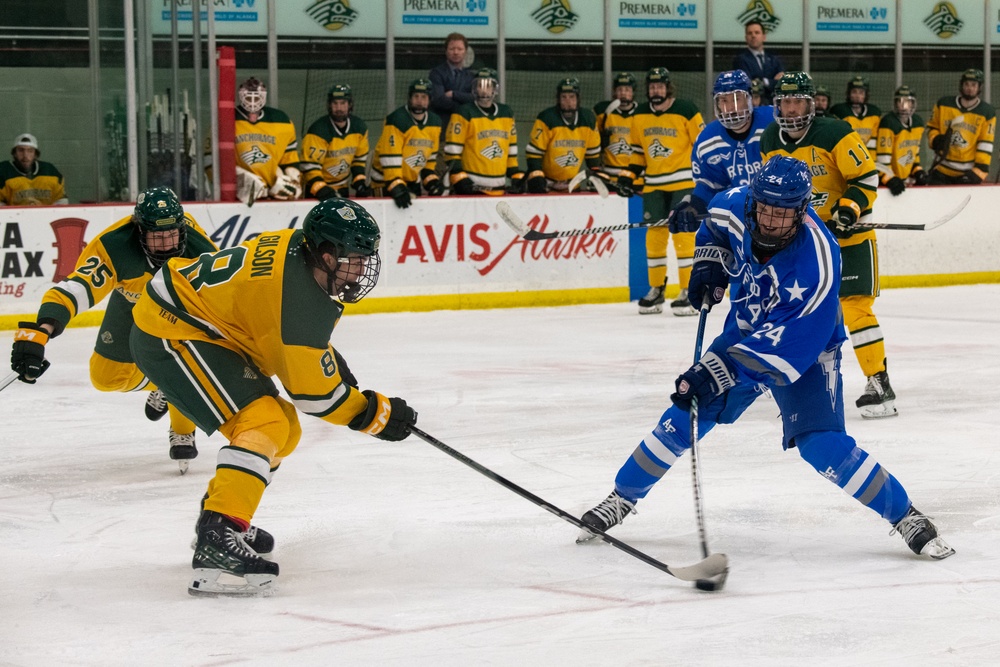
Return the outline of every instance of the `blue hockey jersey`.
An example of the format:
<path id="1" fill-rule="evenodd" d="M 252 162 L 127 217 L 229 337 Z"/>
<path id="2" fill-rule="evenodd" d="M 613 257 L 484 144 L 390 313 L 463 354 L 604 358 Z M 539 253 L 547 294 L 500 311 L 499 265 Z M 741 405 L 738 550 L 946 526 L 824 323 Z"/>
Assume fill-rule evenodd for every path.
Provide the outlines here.
<path id="1" fill-rule="evenodd" d="M 744 139 L 734 139 L 731 133 L 717 120 L 710 122 L 701 132 L 692 151 L 692 171 L 695 182 L 693 196 L 708 203 L 714 195 L 728 188 L 749 184 L 751 178 L 760 168 L 762 164 L 760 137 L 764 130 L 773 120 L 773 106 L 763 106 L 754 108 L 750 127 Z"/>
<path id="2" fill-rule="evenodd" d="M 750 195 L 748 186 L 741 186 L 716 195 L 710 203 L 710 217 L 697 231 L 695 259 L 721 261 L 728 271 L 731 307 L 720 338 L 725 340 L 725 352 L 736 371 L 738 381 L 781 387 L 793 383 L 827 351 L 838 348 L 846 339 L 838 295 L 841 276 L 841 259 L 839 244 L 810 206 L 801 227 L 789 245 L 763 263 L 753 256 L 749 226 L 745 220 L 745 208 Z"/>

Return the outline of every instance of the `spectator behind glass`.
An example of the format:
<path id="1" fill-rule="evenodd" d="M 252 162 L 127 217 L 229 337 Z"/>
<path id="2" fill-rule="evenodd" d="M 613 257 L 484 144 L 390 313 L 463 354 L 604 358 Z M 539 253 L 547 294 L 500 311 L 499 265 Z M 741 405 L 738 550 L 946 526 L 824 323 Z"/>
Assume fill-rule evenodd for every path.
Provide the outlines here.
<path id="1" fill-rule="evenodd" d="M 459 33 L 451 33 L 446 38 L 446 61 L 432 69 L 429 74 L 432 85 L 430 109 L 442 119 L 442 127 L 459 107 L 474 101 L 472 91 L 475 72 L 467 66 L 466 59 L 470 52 L 467 38 Z"/>
<path id="2" fill-rule="evenodd" d="M 765 52 L 764 47 L 766 36 L 763 26 L 760 22 L 753 20 L 745 24 L 745 39 L 747 47 L 738 53 L 733 60 L 732 69 L 745 71 L 751 80 L 760 79 L 763 84 L 762 100 L 764 104 L 771 104 L 775 82 L 781 77 L 785 69 L 780 57 Z"/>
<path id="3" fill-rule="evenodd" d="M 43 205 L 65 205 L 69 202 L 65 194 L 63 176 L 53 164 L 39 160 L 40 154 L 37 139 L 31 134 L 23 133 L 18 135 L 11 150 L 11 160 L 0 164 L 0 205 L 28 206 Z"/>

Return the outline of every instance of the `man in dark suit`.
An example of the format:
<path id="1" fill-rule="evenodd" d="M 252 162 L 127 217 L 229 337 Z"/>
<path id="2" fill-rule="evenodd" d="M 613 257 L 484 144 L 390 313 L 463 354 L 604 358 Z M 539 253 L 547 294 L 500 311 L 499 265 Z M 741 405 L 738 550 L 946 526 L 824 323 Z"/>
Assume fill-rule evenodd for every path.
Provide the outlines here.
<path id="1" fill-rule="evenodd" d="M 751 79 L 759 79 L 764 83 L 763 102 L 771 105 L 775 83 L 784 73 L 784 65 L 779 57 L 769 53 L 765 53 L 764 44 L 766 38 L 762 23 L 752 20 L 745 25 L 745 39 L 747 47 L 738 54 L 733 60 L 732 69 L 744 70 Z"/>
<path id="2" fill-rule="evenodd" d="M 446 61 L 432 69 L 429 74 L 432 85 L 430 109 L 442 118 L 442 129 L 446 126 L 452 114 L 465 104 L 473 102 L 472 89 L 475 71 L 465 66 L 465 61 L 468 50 L 468 41 L 465 36 L 459 33 L 450 33 L 446 39 Z"/>

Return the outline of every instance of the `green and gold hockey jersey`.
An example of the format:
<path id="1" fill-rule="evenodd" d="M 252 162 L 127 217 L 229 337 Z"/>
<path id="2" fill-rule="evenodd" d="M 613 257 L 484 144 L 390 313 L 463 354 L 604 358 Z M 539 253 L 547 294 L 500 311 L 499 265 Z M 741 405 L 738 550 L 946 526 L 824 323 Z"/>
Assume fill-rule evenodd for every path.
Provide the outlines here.
<path id="1" fill-rule="evenodd" d="M 596 115 L 588 109 L 579 109 L 575 124 L 567 124 L 557 106 L 553 106 L 542 111 L 534 122 L 526 148 L 527 170 L 530 179 L 532 172 L 541 171 L 547 179 L 558 183 L 570 181 L 584 166 L 595 168 L 599 166 L 600 150 L 600 137 L 596 129 Z"/>
<path id="2" fill-rule="evenodd" d="M 263 180 L 270 189 L 276 181 L 278 167 L 294 166 L 298 168 L 299 156 L 295 128 L 288 116 L 281 110 L 265 106 L 256 122 L 250 122 L 242 110 L 237 107 L 235 127 L 235 149 L 237 166 L 252 172 Z"/>
<path id="3" fill-rule="evenodd" d="M 676 98 L 666 111 L 654 111 L 647 102 L 639 105 L 631 120 L 630 136 L 631 152 L 629 168 L 625 175 L 644 176 L 645 181 L 644 190 L 678 191 L 694 187 L 691 166 L 691 152 L 704 125 L 702 116 L 692 102 Z"/>
<path id="4" fill-rule="evenodd" d="M 336 189 L 348 187 L 359 176 L 364 176 L 370 147 L 367 127 L 363 120 L 350 114 L 344 128 L 338 128 L 329 115 L 325 115 L 311 124 L 303 140 L 303 154 L 302 167 L 304 188 L 307 195 L 314 195 L 321 188 L 327 185 Z"/>
<path id="5" fill-rule="evenodd" d="M 877 195 L 878 175 L 874 160 L 858 134 L 844 121 L 828 117 L 817 117 L 812 123 L 805 135 L 797 140 L 792 140 L 773 123 L 767 127 L 761 137 L 762 163 L 777 155 L 785 155 L 804 161 L 811 171 L 813 188 L 812 205 L 822 220 L 830 220 L 834 206 L 846 206 L 854 211 L 860 223 L 871 220 L 872 207 Z M 855 245 L 876 236 L 874 230 L 866 230 L 839 241 L 841 246 Z"/>
<path id="6" fill-rule="evenodd" d="M 422 180 L 421 172 L 425 170 L 435 171 L 439 147 L 441 120 L 438 115 L 428 111 L 423 121 L 419 122 L 410 114 L 406 106 L 402 106 L 386 117 L 383 131 L 375 150 L 381 181 L 390 184 L 397 179 L 401 179 L 408 184 L 419 184 Z"/>
<path id="7" fill-rule="evenodd" d="M 504 188 L 507 176 L 518 172 L 517 158 L 518 154 L 517 137 L 515 121 L 511 108 L 505 104 L 495 103 L 489 114 L 473 102 L 462 106 L 451 117 L 446 130 L 444 152 L 452 173 L 461 172 L 467 173 L 476 185 L 488 188 Z"/>
<path id="8" fill-rule="evenodd" d="M 620 107 L 609 114 L 605 112 L 611 101 L 603 101 L 594 106 L 596 117 L 596 128 L 601 139 L 601 159 L 604 171 L 616 177 L 624 168 L 628 168 L 631 156 L 631 146 L 630 142 L 631 128 L 631 119 L 639 105 L 634 105 L 629 112 L 622 112 Z"/>
<path id="9" fill-rule="evenodd" d="M 876 160 L 879 168 L 881 181 L 886 184 L 892 177 L 898 177 L 904 180 L 920 169 L 920 146 L 924 131 L 924 121 L 918 114 L 912 114 L 909 124 L 905 125 L 894 111 L 883 116 L 878 127 Z"/>
<path id="10" fill-rule="evenodd" d="M 876 151 L 876 147 L 878 128 L 880 123 L 881 111 L 878 106 L 869 104 L 860 105 L 860 109 L 856 114 L 852 104 L 845 102 L 833 106 L 828 111 L 827 115 L 836 117 L 848 123 L 855 132 L 861 137 L 864 144 L 870 153 Z"/>
<path id="11" fill-rule="evenodd" d="M 85 246 L 73 272 L 62 281 L 45 292 L 36 321 L 51 321 L 56 327 L 56 333 L 61 332 L 72 319 L 103 301 L 112 291 L 116 291 L 134 306 L 157 268 L 150 263 L 140 243 L 141 230 L 132 221 L 132 217 L 128 216 L 113 224 Z M 218 249 L 206 233 L 190 216 L 186 216 L 189 227 L 186 245 L 182 257 L 191 258 Z"/>
<path id="12" fill-rule="evenodd" d="M 241 245 L 194 259 L 171 259 L 149 284 L 134 310 L 135 325 L 148 334 L 165 339 L 213 342 L 248 356 L 266 375 L 278 377 L 296 408 L 335 424 L 346 425 L 369 405 L 363 394 L 343 381 L 329 339 L 343 312 L 343 305 L 331 299 L 316 281 L 304 258 L 301 229 L 265 232 Z"/>
<path id="13" fill-rule="evenodd" d="M 28 206 L 66 204 L 68 203 L 65 193 L 63 176 L 52 163 L 36 160 L 31 174 L 24 173 L 11 161 L 0 163 L 0 204 L 14 206 Z"/>
<path id="14" fill-rule="evenodd" d="M 934 107 L 931 120 L 927 126 L 927 135 L 928 145 L 932 144 L 937 136 L 952 131 L 952 138 L 946 154 L 936 168 L 944 175 L 957 177 L 971 170 L 976 172 L 982 180 L 986 180 L 990 167 L 995 133 L 996 115 L 994 108 L 986 102 L 982 102 L 970 109 L 964 109 L 959 103 L 959 97 L 942 97 Z"/>

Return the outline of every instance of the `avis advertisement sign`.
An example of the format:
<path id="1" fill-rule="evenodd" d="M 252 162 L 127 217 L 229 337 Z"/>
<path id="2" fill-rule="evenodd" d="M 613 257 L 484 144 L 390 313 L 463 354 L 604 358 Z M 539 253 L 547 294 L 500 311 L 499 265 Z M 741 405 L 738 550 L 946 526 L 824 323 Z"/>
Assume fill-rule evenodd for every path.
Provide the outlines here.
<path id="1" fill-rule="evenodd" d="M 551 290 L 572 290 L 627 286 L 628 278 L 628 250 L 625 236 L 606 233 L 525 243 L 495 212 L 496 198 L 422 198 L 409 208 L 401 211 L 387 198 L 362 202 L 379 223 L 383 235 L 380 251 L 384 263 L 379 283 L 369 298 Z M 86 244 L 110 225 L 131 214 L 132 206 L 117 206 L 0 208 L 0 316 L 35 313 L 45 291 L 72 272 Z M 314 202 L 289 202 L 258 202 L 252 209 L 240 204 L 185 204 L 185 210 L 202 226 L 220 248 L 235 246 L 268 230 L 299 227 Z M 510 206 L 530 225 L 543 231 L 617 225 L 626 221 L 626 201 L 616 197 L 603 200 L 595 195 L 509 197 Z"/>

